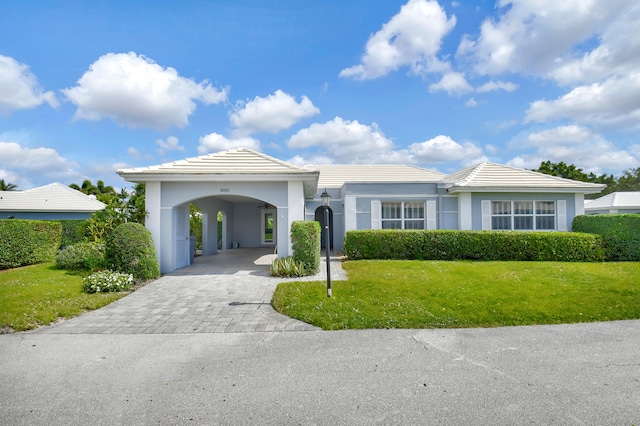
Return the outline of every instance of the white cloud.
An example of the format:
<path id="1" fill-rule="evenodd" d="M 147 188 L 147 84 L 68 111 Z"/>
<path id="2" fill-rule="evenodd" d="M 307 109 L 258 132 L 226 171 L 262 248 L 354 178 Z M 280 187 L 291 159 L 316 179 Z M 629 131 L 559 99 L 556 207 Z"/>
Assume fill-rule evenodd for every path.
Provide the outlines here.
<path id="1" fill-rule="evenodd" d="M 499 16 L 497 20 L 488 18 L 482 23 L 479 36 L 475 40 L 468 36 L 464 38 L 458 49 L 458 55 L 468 57 L 474 62 L 476 70 L 482 74 L 498 74 L 506 72 L 535 73 L 550 75 L 559 65 L 564 57 L 570 56 L 575 46 L 601 34 L 617 25 L 616 21 L 629 12 L 632 2 L 628 0 L 562 0 L 499 0 Z"/>
<path id="2" fill-rule="evenodd" d="M 46 102 L 53 108 L 57 108 L 59 104 L 53 92 L 50 91 L 44 92 L 38 83 L 36 76 L 30 71 L 28 66 L 20 63 L 10 57 L 0 55 L 0 114 L 5 114 L 14 110 L 32 108 L 40 105 Z"/>
<path id="3" fill-rule="evenodd" d="M 472 142 L 467 142 L 462 145 L 454 141 L 450 136 L 440 135 L 429 140 L 419 143 L 411 144 L 408 148 L 413 163 L 419 164 L 426 163 L 444 163 L 453 161 L 457 161 L 475 159 L 482 156 L 482 149 L 476 146 Z"/>
<path id="4" fill-rule="evenodd" d="M 298 104 L 294 97 L 278 89 L 275 93 L 264 98 L 260 97 L 256 97 L 252 100 L 246 103 L 241 103 L 230 115 L 230 123 L 235 127 L 234 134 L 239 135 L 245 135 L 262 132 L 266 132 L 275 133 L 279 131 L 290 127 L 304 118 L 310 117 L 321 112 L 306 96 L 302 96 L 301 100 Z"/>
<path id="5" fill-rule="evenodd" d="M 219 90 L 213 87 L 206 80 L 201 83 L 179 76 L 177 71 L 170 67 L 164 68 L 145 56 L 131 52 L 118 54 L 110 53 L 100 57 L 78 81 L 78 85 L 61 91 L 78 107 L 74 119 L 99 120 L 106 117 L 112 118 L 120 125 L 131 127 L 146 127 L 156 129 L 163 129 L 171 126 L 182 127 L 188 124 L 189 117 L 196 109 L 195 99 L 206 105 L 226 101 L 228 89 Z"/>
<path id="6" fill-rule="evenodd" d="M 244 147 L 259 151 L 260 149 L 260 142 L 253 138 L 245 137 L 230 139 L 218 133 L 212 133 L 200 138 L 199 141 L 198 152 L 201 154 L 226 150 L 234 148 L 239 148 Z"/>
<path id="7" fill-rule="evenodd" d="M 469 107 L 471 108 L 477 106 L 477 102 L 473 97 L 469 99 L 468 99 L 466 103 L 465 102 L 465 107 Z"/>
<path id="8" fill-rule="evenodd" d="M 473 87 L 466 81 L 464 74 L 456 72 L 448 72 L 442 75 L 440 82 L 429 85 L 429 91 L 433 92 L 441 90 L 446 91 L 449 95 L 467 93 L 473 91 Z"/>
<path id="9" fill-rule="evenodd" d="M 185 149 L 179 142 L 178 138 L 174 136 L 170 136 L 164 141 L 158 138 L 156 141 L 160 148 L 159 147 L 157 151 L 160 155 L 164 155 L 164 151 L 184 151 Z"/>
<path id="10" fill-rule="evenodd" d="M 410 66 L 413 72 L 420 73 L 437 71 L 442 72 L 448 69 L 449 65 L 440 61 L 436 56 L 440 48 L 443 37 L 455 26 L 456 20 L 455 15 L 448 19 L 446 13 L 437 1 L 423 0 L 409 0 L 391 20 L 383 25 L 381 29 L 370 37 L 366 44 L 364 53 L 360 64 L 344 69 L 340 73 L 340 77 L 349 77 L 364 80 L 381 77 L 403 66 Z"/>
<path id="11" fill-rule="evenodd" d="M 319 147 L 327 150 L 327 154 L 336 159 L 338 163 L 373 163 L 383 161 L 393 148 L 393 142 L 384 135 L 375 123 L 370 126 L 354 121 L 344 120 L 340 117 L 335 117 L 334 119 L 325 123 L 315 123 L 308 127 L 299 131 L 288 139 L 287 146 L 293 149 L 300 149 L 314 147 Z"/>
<path id="12" fill-rule="evenodd" d="M 135 160 L 139 160 L 142 156 L 142 155 L 138 149 L 134 147 L 129 147 L 126 152 L 130 156 Z"/>
<path id="13" fill-rule="evenodd" d="M 499 90 L 503 90 L 508 92 L 512 92 L 517 89 L 517 85 L 511 82 L 495 81 L 490 81 L 476 88 L 476 92 L 482 93 L 494 91 Z"/>
<path id="14" fill-rule="evenodd" d="M 530 134 L 523 143 L 519 141 L 518 145 L 534 148 L 535 152 L 531 154 L 523 154 L 512 159 L 506 164 L 533 169 L 538 168 L 542 161 L 563 162 L 573 164 L 587 172 L 601 173 L 606 172 L 617 174 L 622 170 L 632 167 L 640 162 L 640 156 L 631 152 L 619 149 L 611 142 L 607 140 L 601 135 L 588 128 L 573 124 L 575 125 L 561 126 Z"/>
<path id="15" fill-rule="evenodd" d="M 625 126 L 638 127 L 640 120 L 640 71 L 623 76 L 612 77 L 601 83 L 596 83 L 586 86 L 579 86 L 568 93 L 553 101 L 540 100 L 532 103 L 526 115 L 526 122 L 545 122 L 563 118 L 567 118 L 586 123 L 594 123 L 611 126 Z"/>
<path id="16" fill-rule="evenodd" d="M 51 181 L 76 179 L 79 175 L 75 170 L 78 164 L 61 156 L 55 149 L 43 147 L 33 148 L 24 147 L 15 142 L 4 142 L 0 141 L 0 156 L 4 170 L 7 176 L 12 176 L 17 177 L 15 184 L 20 183 L 20 187 L 25 189 L 32 184 L 33 176 L 38 176 L 51 180 L 43 183 L 51 183 Z"/>

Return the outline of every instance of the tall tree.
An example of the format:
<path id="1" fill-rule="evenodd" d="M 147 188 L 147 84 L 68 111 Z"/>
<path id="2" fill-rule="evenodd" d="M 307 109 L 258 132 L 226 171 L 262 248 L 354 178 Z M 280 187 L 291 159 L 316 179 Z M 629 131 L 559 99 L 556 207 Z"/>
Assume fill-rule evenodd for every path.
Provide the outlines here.
<path id="1" fill-rule="evenodd" d="M 118 196 L 116 192 L 112 186 L 105 186 L 104 181 L 98 180 L 95 186 L 89 179 L 85 179 L 80 186 L 74 183 L 73 183 L 68 186 L 88 195 L 93 195 L 100 201 L 107 204 L 111 201 Z"/>
<path id="2" fill-rule="evenodd" d="M 617 186 L 619 191 L 640 191 L 640 167 L 633 169 L 625 170 L 622 176 L 618 179 Z"/>
<path id="3" fill-rule="evenodd" d="M 585 174 L 581 168 L 579 168 L 573 164 L 568 165 L 564 162 L 554 163 L 550 161 L 541 162 L 540 167 L 536 171 L 542 173 L 569 179 L 586 182 L 606 184 L 607 186 L 603 191 L 597 194 L 587 194 L 585 198 L 597 198 L 612 192 L 619 190 L 616 179 L 613 175 L 597 175 L 593 173 Z"/>
<path id="4" fill-rule="evenodd" d="M 5 180 L 4 179 L 0 179 L 0 191 L 13 191 L 17 190 L 17 185 L 11 183 L 5 182 Z"/>

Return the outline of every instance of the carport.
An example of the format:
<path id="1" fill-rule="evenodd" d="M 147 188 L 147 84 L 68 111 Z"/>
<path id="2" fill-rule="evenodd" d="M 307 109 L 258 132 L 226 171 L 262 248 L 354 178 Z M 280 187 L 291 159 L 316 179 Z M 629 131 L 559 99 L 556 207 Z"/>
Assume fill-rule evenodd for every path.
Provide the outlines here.
<path id="1" fill-rule="evenodd" d="M 190 251 L 189 204 L 194 203 L 203 212 L 203 255 L 211 255 L 218 251 L 241 247 L 273 247 L 279 257 L 287 257 L 291 252 L 290 228 L 292 221 L 305 219 L 305 197 L 312 197 L 317 191 L 319 172 L 290 164 L 247 148 L 239 148 L 154 166 L 118 170 L 118 174 L 128 181 L 146 184 L 146 208 L 148 215 L 145 224 L 152 234 L 162 274 L 190 265 L 191 260 Z M 218 214 L 222 217 L 221 245 L 218 246 Z"/>

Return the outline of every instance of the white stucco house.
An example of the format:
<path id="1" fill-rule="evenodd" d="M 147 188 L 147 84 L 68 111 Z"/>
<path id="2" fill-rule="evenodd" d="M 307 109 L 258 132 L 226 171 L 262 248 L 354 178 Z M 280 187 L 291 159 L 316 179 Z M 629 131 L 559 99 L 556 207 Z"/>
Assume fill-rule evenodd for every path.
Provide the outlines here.
<path id="1" fill-rule="evenodd" d="M 189 262 L 189 203 L 195 203 L 203 213 L 203 255 L 215 254 L 218 249 L 217 213 L 222 215 L 222 248 L 273 246 L 280 257 L 291 255 L 290 227 L 294 220 L 317 220 L 324 223 L 320 194 L 326 190 L 331 196 L 329 225 L 331 238 L 330 245 L 335 250 L 342 250 L 346 231 L 369 229 L 430 229 L 564 231 L 570 230 L 573 217 L 584 213 L 584 194 L 601 192 L 605 185 L 573 181 L 507 166 L 485 162 L 450 175 L 408 165 L 339 165 L 297 166 L 246 148 L 239 148 L 155 166 L 117 170 L 126 181 L 146 184 L 147 229 L 151 230 L 163 274 L 187 266 Z"/>
<path id="2" fill-rule="evenodd" d="M 640 192 L 614 192 L 592 200 L 585 200 L 585 214 L 631 214 L 640 213 Z"/>
<path id="3" fill-rule="evenodd" d="M 26 190 L 6 191 L 0 191 L 0 218 L 32 219 L 43 220 L 77 220 L 88 219 L 93 212 L 104 209 L 106 205 L 94 198 L 58 182 Z"/>

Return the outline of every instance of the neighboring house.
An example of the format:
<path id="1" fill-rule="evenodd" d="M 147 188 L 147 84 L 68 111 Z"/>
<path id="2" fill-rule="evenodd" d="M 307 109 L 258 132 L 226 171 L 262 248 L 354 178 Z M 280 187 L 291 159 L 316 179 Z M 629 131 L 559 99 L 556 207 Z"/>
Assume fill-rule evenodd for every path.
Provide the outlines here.
<path id="1" fill-rule="evenodd" d="M 640 192 L 614 192 L 593 200 L 585 200 L 585 214 L 600 214 L 617 213 L 621 214 L 630 213 L 628 214 L 640 213 Z"/>
<path id="2" fill-rule="evenodd" d="M 0 218 L 5 219 L 9 218 L 24 219 L 54 220 L 67 219 L 87 219 L 94 211 L 103 210 L 107 206 L 96 199 L 81 192 L 59 183 L 53 183 L 48 185 L 20 191 L 0 191 Z"/>
<path id="3" fill-rule="evenodd" d="M 128 181 L 146 184 L 147 227 L 152 233 L 163 273 L 187 266 L 189 262 L 189 203 L 195 203 L 203 213 L 203 254 L 213 254 L 218 250 L 217 219 L 219 212 L 223 219 L 221 240 L 222 248 L 275 246 L 280 257 L 291 255 L 290 226 L 295 220 L 324 220 L 320 194 L 326 190 L 331 196 L 329 225 L 330 229 L 330 246 L 335 250 L 342 250 L 346 231 L 363 229 L 431 229 L 565 231 L 570 230 L 573 217 L 584 213 L 584 194 L 599 193 L 606 185 L 574 181 L 507 166 L 485 162 L 450 175 L 446 175 L 419 167 L 399 165 L 324 165 L 300 167 L 246 148 L 240 148 L 155 166 L 118 170 L 119 174 Z"/>

